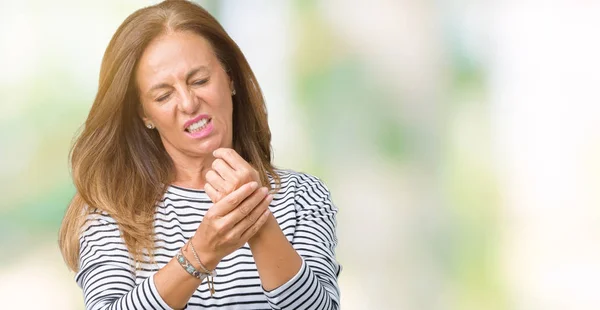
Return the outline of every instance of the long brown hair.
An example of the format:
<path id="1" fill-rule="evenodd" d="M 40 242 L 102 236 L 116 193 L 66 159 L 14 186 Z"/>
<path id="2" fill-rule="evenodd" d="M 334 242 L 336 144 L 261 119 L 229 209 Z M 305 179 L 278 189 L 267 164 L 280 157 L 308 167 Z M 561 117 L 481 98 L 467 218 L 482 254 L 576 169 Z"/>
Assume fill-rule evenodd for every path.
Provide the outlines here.
<path id="1" fill-rule="evenodd" d="M 215 18 L 198 5 L 182 0 L 171 0 L 138 10 L 129 16 L 121 25 L 112 38 L 105 52 L 101 66 L 98 92 L 81 133 L 74 144 L 70 154 L 73 180 L 77 191 L 67 209 L 59 234 L 59 245 L 64 259 L 71 270 L 78 271 L 79 239 L 85 220 L 90 213 L 104 211 L 116 220 L 126 245 L 135 261 L 144 261 L 144 250 L 151 254 L 154 248 L 153 219 L 156 204 L 174 178 L 173 162 L 163 146 L 158 132 L 145 129 L 139 114 L 140 105 L 134 74 L 137 63 L 147 45 L 157 36 L 170 31 L 192 31 L 202 36 L 210 42 L 216 55 L 234 83 L 237 94 L 233 97 L 233 148 L 246 160 L 258 170 L 262 183 L 272 188 L 269 181 L 269 175 L 273 177 L 277 188 L 280 181 L 271 162 L 271 134 L 268 126 L 266 109 L 260 87 L 247 61 L 237 45 L 229 36 Z"/>

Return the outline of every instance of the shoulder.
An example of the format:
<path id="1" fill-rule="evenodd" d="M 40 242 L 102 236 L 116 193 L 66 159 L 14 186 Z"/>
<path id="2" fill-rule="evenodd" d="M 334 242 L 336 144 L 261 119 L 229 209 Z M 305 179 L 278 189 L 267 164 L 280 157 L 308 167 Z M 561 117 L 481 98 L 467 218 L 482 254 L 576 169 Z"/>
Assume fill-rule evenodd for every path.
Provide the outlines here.
<path id="1" fill-rule="evenodd" d="M 329 209 L 333 212 L 337 211 L 336 207 L 332 204 L 330 191 L 323 181 L 317 177 L 307 173 L 291 170 L 277 169 L 276 171 L 281 181 L 281 187 L 277 194 L 287 197 L 293 196 L 297 211 L 309 209 L 320 209 L 325 208 Z"/>
<path id="2" fill-rule="evenodd" d="M 316 189 L 324 193 L 329 194 L 329 190 L 321 179 L 313 175 L 288 169 L 276 169 L 275 171 L 279 177 L 281 182 L 281 190 L 285 191 L 290 188 L 295 189 L 297 193 L 307 192 Z M 273 178 L 271 181 L 273 185 L 274 183 Z"/>
<path id="3" fill-rule="evenodd" d="M 95 234 L 99 232 L 110 233 L 119 236 L 119 231 L 117 223 L 115 219 L 111 215 L 104 211 L 99 210 L 94 208 L 90 208 L 86 206 L 85 219 L 81 229 L 80 236 L 82 239 L 86 239 Z"/>
<path id="4" fill-rule="evenodd" d="M 108 213 L 94 209 L 90 209 L 85 216 L 85 221 L 81 229 L 79 241 L 80 246 L 79 257 L 79 270 L 77 278 L 84 273 L 91 266 L 101 263 L 108 263 L 119 264 L 127 268 L 132 264 L 129 254 L 121 235 L 117 222 Z"/>
<path id="5" fill-rule="evenodd" d="M 124 258 L 128 257 L 128 251 L 126 247 L 116 220 L 107 213 L 103 211 L 95 210 L 89 210 L 81 229 L 79 240 L 80 246 L 80 259 L 82 264 L 89 260 L 90 258 L 95 257 L 102 253 L 113 252 L 113 251 L 120 252 Z"/>

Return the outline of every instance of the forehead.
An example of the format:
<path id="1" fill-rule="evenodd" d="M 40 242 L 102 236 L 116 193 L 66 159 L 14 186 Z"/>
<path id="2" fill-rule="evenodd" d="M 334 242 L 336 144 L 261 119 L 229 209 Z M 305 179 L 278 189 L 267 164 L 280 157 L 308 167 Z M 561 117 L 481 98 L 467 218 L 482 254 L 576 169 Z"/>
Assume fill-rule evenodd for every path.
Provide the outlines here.
<path id="1" fill-rule="evenodd" d="M 152 40 L 143 53 L 138 63 L 136 75 L 139 86 L 145 86 L 145 84 L 155 82 L 159 80 L 171 77 L 184 77 L 189 70 L 194 67 L 205 66 L 210 70 L 218 61 L 209 42 L 201 36 L 195 33 L 188 31 L 178 31 L 164 34 Z"/>

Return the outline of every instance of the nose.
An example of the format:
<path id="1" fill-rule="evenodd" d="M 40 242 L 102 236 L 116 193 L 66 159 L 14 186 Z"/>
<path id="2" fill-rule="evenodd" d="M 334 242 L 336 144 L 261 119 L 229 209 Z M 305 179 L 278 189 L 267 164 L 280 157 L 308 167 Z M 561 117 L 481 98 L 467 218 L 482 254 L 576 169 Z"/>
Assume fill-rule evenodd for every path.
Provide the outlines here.
<path id="1" fill-rule="evenodd" d="M 183 88 L 181 92 L 181 99 L 179 103 L 179 110 L 184 113 L 187 114 L 196 114 L 194 113 L 198 110 L 199 104 L 198 99 L 192 89 L 187 88 Z"/>

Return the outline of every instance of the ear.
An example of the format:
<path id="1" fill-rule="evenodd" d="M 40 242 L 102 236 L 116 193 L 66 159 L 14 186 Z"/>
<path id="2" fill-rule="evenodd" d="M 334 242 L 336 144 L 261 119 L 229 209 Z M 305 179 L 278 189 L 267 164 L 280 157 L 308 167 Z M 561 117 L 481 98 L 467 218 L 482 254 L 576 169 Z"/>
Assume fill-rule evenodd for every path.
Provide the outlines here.
<path id="1" fill-rule="evenodd" d="M 138 108 L 138 115 L 142 120 L 145 126 L 150 123 L 152 123 L 151 119 L 148 117 L 147 116 L 144 109 L 143 105 L 140 101 Z"/>

